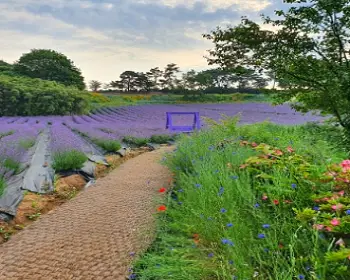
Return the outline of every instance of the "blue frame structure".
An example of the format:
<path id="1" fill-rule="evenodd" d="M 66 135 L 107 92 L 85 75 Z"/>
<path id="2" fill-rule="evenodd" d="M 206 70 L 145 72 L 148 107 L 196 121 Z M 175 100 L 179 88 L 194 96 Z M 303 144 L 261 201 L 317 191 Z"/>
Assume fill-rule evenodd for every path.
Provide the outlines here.
<path id="1" fill-rule="evenodd" d="M 166 124 L 166 129 L 169 129 L 170 131 L 179 132 L 192 132 L 195 130 L 199 130 L 201 126 L 200 121 L 200 117 L 199 112 L 166 112 L 167 121 Z M 175 115 L 194 115 L 194 122 L 192 126 L 174 126 L 172 120 L 172 116 Z"/>

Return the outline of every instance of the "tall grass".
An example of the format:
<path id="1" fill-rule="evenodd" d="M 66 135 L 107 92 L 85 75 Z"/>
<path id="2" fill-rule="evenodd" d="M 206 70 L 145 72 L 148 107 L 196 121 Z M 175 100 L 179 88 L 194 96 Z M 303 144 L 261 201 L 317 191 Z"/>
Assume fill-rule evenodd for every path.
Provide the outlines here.
<path id="1" fill-rule="evenodd" d="M 167 164 L 175 174 L 176 183 L 168 198 L 166 214 L 159 216 L 157 238 L 151 248 L 135 263 L 132 278 L 149 280 L 182 279 L 206 280 L 213 279 L 247 279 L 270 280 L 319 279 L 349 279 L 349 272 L 340 272 L 343 264 L 329 265 L 325 257 L 327 251 L 335 249 L 332 241 L 315 231 L 310 225 L 299 222 L 295 217 L 295 210 L 312 207 L 313 181 L 305 178 L 297 159 L 299 155 L 310 164 L 310 177 L 324 173 L 326 164 L 338 162 L 346 157 L 345 153 L 324 140 L 324 134 L 311 134 L 306 126 L 285 127 L 266 123 L 238 127 L 235 120 L 229 119 L 220 124 L 213 123 L 212 129 L 195 134 L 191 137 L 182 137 L 175 153 L 167 158 Z M 296 157 L 286 157 L 282 164 L 264 170 L 265 178 L 257 178 L 254 169 L 242 169 L 241 165 L 248 159 L 259 155 L 259 152 L 242 144 L 242 140 L 250 142 L 266 143 L 284 151 L 288 147 L 294 147 Z M 331 186 L 323 185 L 325 190 Z"/>
<path id="2" fill-rule="evenodd" d="M 53 156 L 53 162 L 52 166 L 55 171 L 58 172 L 72 170 L 74 170 L 82 168 L 84 164 L 87 160 L 87 156 L 83 153 L 75 150 L 71 150 L 71 151 L 60 152 L 56 152 Z"/>

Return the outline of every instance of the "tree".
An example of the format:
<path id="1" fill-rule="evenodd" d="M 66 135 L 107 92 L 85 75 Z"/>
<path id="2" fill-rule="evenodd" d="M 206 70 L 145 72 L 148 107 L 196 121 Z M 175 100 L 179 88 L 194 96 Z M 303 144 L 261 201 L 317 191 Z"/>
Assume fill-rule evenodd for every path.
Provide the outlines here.
<path id="1" fill-rule="evenodd" d="M 149 72 L 146 73 L 146 75 L 148 78 L 152 83 L 155 88 L 157 88 L 159 84 L 159 79 L 162 77 L 163 73 L 158 67 L 154 68 L 151 68 Z"/>
<path id="2" fill-rule="evenodd" d="M 163 88 L 167 88 L 172 89 L 174 88 L 174 84 L 176 79 L 176 74 L 180 72 L 179 69 L 179 68 L 176 64 L 172 63 L 167 65 L 163 73 L 163 79 L 160 81 Z"/>
<path id="3" fill-rule="evenodd" d="M 183 85 L 184 88 L 187 89 L 191 90 L 195 90 L 197 86 L 197 74 L 195 70 L 191 70 L 186 73 L 183 73 L 182 77 Z"/>
<path id="4" fill-rule="evenodd" d="M 111 83 L 111 87 L 115 88 L 119 88 L 120 90 L 130 92 L 134 90 L 137 86 L 137 81 L 139 77 L 138 73 L 137 73 L 133 71 L 124 71 L 120 76 L 120 80 L 118 81 L 112 81 Z"/>
<path id="5" fill-rule="evenodd" d="M 85 88 L 84 79 L 80 70 L 75 66 L 73 62 L 64 55 L 53 50 L 39 49 L 32 49 L 29 53 L 23 54 L 20 58 L 14 65 L 14 71 L 19 74 L 25 76 L 32 78 L 39 78 L 45 80 L 55 81 L 68 86 L 74 86 L 81 90 Z"/>
<path id="6" fill-rule="evenodd" d="M 254 66 L 259 72 L 271 71 L 275 74 L 276 80 L 287 82 L 288 88 L 278 95 L 278 102 L 282 103 L 294 97 L 298 101 L 292 106 L 296 109 L 305 112 L 309 110 L 319 110 L 323 113 L 333 114 L 338 122 L 350 133 L 350 63 L 349 59 L 350 15 L 350 0 L 289 0 L 285 1 L 293 6 L 288 9 L 276 11 L 276 20 L 262 15 L 264 23 L 274 26 L 276 30 L 274 31 L 264 29 L 253 21 L 243 18 L 239 25 L 225 29 L 218 28 L 210 33 L 203 36 L 208 39 L 212 40 L 215 46 L 209 53 L 208 60 L 210 64 L 217 64 L 223 67 L 230 68 L 239 66 L 246 67 Z"/>
<path id="7" fill-rule="evenodd" d="M 92 80 L 91 82 L 90 80 L 89 86 L 91 90 L 92 91 L 96 92 L 97 91 L 102 87 L 102 83 L 101 82 L 96 80 Z"/>
<path id="8" fill-rule="evenodd" d="M 152 81 L 148 78 L 147 74 L 140 72 L 141 73 L 137 73 L 137 78 L 135 82 L 136 87 L 140 89 L 142 91 L 149 92 L 153 86 L 154 85 Z"/>

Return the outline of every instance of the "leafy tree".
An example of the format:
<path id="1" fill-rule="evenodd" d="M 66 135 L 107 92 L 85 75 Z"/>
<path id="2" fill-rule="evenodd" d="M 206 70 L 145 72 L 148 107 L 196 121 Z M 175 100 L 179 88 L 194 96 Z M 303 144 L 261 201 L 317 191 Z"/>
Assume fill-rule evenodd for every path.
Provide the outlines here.
<path id="1" fill-rule="evenodd" d="M 157 88 L 159 84 L 159 79 L 163 76 L 163 72 L 157 67 L 153 68 L 151 68 L 149 72 L 146 73 L 146 75 L 151 82 L 152 82 L 153 86 Z"/>
<path id="2" fill-rule="evenodd" d="M 111 86 L 115 88 L 119 88 L 120 90 L 129 92 L 133 91 L 137 87 L 138 73 L 137 73 L 133 71 L 124 71 L 120 76 L 120 80 L 111 82 Z"/>
<path id="3" fill-rule="evenodd" d="M 148 78 L 147 74 L 140 72 L 141 73 L 137 73 L 137 78 L 135 82 L 136 87 L 142 91 L 149 92 L 153 86 L 154 85 L 152 81 Z"/>
<path id="4" fill-rule="evenodd" d="M 89 87 L 91 90 L 92 91 L 96 92 L 97 91 L 102 87 L 102 83 L 101 82 L 96 80 L 92 80 L 91 82 L 90 80 Z"/>
<path id="5" fill-rule="evenodd" d="M 195 90 L 197 86 L 197 74 L 195 70 L 191 70 L 186 73 L 183 73 L 182 78 L 183 83 L 183 87 L 190 90 Z"/>
<path id="6" fill-rule="evenodd" d="M 305 112 L 309 110 L 319 110 L 324 113 L 332 114 L 340 124 L 350 133 L 350 63 L 349 59 L 350 15 L 350 0 L 286 0 L 285 2 L 292 5 L 286 11 L 280 10 L 276 11 L 276 20 L 266 16 L 262 16 L 263 22 L 275 26 L 275 31 L 268 30 L 244 17 L 239 25 L 225 29 L 219 27 L 210 33 L 203 36 L 212 41 L 215 45 L 214 49 L 210 51 L 208 60 L 210 64 L 217 64 L 225 68 L 246 67 L 254 66 L 259 71 L 272 71 L 278 81 L 282 81 L 287 84 L 287 89 L 280 94 L 277 101 L 281 103 L 295 97 L 297 102 L 292 106 L 298 110 Z"/>
<path id="7" fill-rule="evenodd" d="M 18 61 L 14 65 L 14 71 L 19 74 L 25 76 L 32 78 L 39 78 L 45 80 L 55 81 L 63 84 L 67 86 L 74 86 L 81 90 L 85 88 L 84 79 L 80 70 L 75 66 L 73 62 L 64 55 L 53 50 L 39 49 L 34 49 L 30 52 L 22 55 Z"/>
<path id="8" fill-rule="evenodd" d="M 167 88 L 172 89 L 174 88 L 176 78 L 176 74 L 180 72 L 179 69 L 179 68 L 176 64 L 172 63 L 167 65 L 163 73 L 163 79 L 160 81 L 163 88 Z"/>
<path id="9" fill-rule="evenodd" d="M 203 90 L 212 86 L 213 84 L 213 77 L 210 72 L 206 71 L 201 71 L 203 72 L 199 72 L 196 76 L 196 81 L 200 89 Z"/>

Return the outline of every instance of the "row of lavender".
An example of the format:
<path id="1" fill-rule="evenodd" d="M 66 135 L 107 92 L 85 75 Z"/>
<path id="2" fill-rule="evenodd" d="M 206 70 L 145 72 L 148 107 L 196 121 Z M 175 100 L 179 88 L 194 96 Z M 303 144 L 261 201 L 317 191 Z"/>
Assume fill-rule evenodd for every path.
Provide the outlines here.
<path id="1" fill-rule="evenodd" d="M 153 135 L 167 135 L 171 134 L 165 128 L 165 113 L 170 111 L 175 112 L 200 112 L 200 116 L 219 120 L 223 115 L 232 116 L 241 113 L 241 123 L 251 123 L 263 121 L 267 119 L 273 122 L 284 124 L 300 124 L 309 121 L 320 121 L 320 117 L 309 115 L 301 115 L 292 110 L 289 106 L 279 106 L 273 107 L 267 104 L 188 104 L 184 105 L 151 105 L 110 108 L 103 108 L 84 116 L 51 116 L 29 117 L 0 117 L 0 178 L 9 177 L 8 174 L 18 172 L 23 164 L 30 162 L 30 158 L 38 135 L 44 130 L 48 130 L 50 134 L 50 145 L 52 153 L 57 155 L 68 154 L 72 155 L 72 151 L 81 153 L 70 156 L 73 160 L 79 158 L 81 162 L 87 159 L 81 155 L 93 154 L 97 146 L 102 150 L 110 152 L 120 147 L 118 143 L 126 136 L 141 137 L 147 138 Z M 193 121 L 191 116 L 184 115 L 174 119 L 175 125 L 190 125 Z M 63 161 L 62 157 L 57 157 L 57 161 Z"/>

